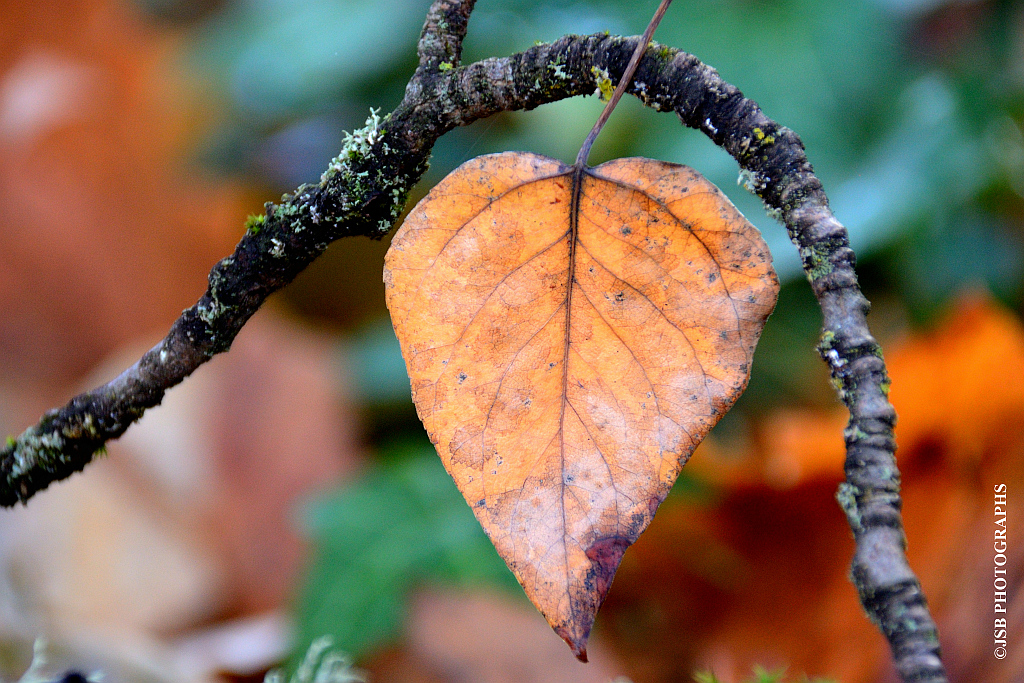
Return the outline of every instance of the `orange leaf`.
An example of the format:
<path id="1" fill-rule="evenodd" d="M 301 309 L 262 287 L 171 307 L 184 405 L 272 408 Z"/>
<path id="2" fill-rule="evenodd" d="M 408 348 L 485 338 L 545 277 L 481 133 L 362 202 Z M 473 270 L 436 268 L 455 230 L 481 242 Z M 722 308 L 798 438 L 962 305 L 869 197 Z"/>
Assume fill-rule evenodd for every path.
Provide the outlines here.
<path id="1" fill-rule="evenodd" d="M 547 621 L 584 662 L 590 627 L 623 554 L 648 524 L 695 447 L 746 386 L 754 347 L 779 289 L 768 251 L 759 234 L 712 184 L 687 167 L 644 159 L 616 160 L 593 169 L 569 167 L 556 160 L 525 153 L 506 153 L 470 160 L 446 178 L 414 210 L 394 238 L 384 266 L 388 306 L 407 363 L 418 413 L 448 470 L 497 549 Z"/>

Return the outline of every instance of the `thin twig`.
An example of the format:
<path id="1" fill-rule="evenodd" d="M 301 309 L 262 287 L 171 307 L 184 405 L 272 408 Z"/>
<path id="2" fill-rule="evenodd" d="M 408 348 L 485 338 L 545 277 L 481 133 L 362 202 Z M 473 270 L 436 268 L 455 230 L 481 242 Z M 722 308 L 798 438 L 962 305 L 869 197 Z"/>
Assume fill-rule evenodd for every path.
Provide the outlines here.
<path id="1" fill-rule="evenodd" d="M 476 0 L 436 0 L 429 9 L 418 44 L 417 50 L 419 58 L 419 71 L 427 73 L 460 66 L 462 47 L 468 27 L 468 22 Z"/>
<path id="2" fill-rule="evenodd" d="M 597 138 L 626 90 L 647 47 L 651 42 L 654 32 L 664 16 L 672 0 L 662 0 L 635 49 L 628 64 L 617 85 L 611 97 L 583 143 L 575 161 L 574 166 L 578 169 L 585 167 L 592 147 Z"/>

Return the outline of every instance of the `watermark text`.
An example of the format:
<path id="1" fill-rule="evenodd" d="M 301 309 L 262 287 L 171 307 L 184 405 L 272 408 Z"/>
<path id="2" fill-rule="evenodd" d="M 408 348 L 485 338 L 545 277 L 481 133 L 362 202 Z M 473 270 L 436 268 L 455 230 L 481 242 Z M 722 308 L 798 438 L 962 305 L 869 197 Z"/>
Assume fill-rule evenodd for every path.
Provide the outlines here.
<path id="1" fill-rule="evenodd" d="M 993 629 L 994 645 L 993 655 L 998 659 L 1004 659 L 1007 655 L 1007 596 L 1008 592 L 1007 573 L 1007 484 L 994 484 L 994 529 L 993 544 L 994 556 L 993 560 L 994 576 L 993 585 L 994 625 Z"/>

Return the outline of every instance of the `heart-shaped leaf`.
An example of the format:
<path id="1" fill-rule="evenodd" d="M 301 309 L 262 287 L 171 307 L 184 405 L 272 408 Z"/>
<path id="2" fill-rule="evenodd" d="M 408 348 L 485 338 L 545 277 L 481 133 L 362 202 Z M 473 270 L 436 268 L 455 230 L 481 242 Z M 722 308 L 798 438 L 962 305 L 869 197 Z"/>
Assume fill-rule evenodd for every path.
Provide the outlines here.
<path id="1" fill-rule="evenodd" d="M 505 153 L 473 159 L 448 176 L 414 209 L 395 237 L 384 266 L 387 302 L 408 368 L 417 410 L 446 467 L 502 557 L 552 627 L 582 660 L 593 620 L 625 550 L 647 526 L 695 447 L 738 397 L 747 383 L 754 346 L 777 297 L 778 285 L 767 248 L 759 234 L 712 184 L 687 167 L 646 159 L 620 159 L 592 169 L 526 153 Z"/>

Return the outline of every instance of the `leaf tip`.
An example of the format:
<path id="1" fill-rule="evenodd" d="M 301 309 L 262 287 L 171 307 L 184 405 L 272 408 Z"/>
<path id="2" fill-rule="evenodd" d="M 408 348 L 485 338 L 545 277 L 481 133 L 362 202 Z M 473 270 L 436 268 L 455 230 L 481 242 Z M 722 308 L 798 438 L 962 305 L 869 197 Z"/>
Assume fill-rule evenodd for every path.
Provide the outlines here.
<path id="1" fill-rule="evenodd" d="M 576 658 L 583 663 L 588 663 L 588 657 L 586 647 L 589 634 L 589 628 L 586 634 L 579 636 L 574 636 L 569 633 L 568 629 L 562 628 L 555 628 L 556 632 L 569 647 Z"/>
<path id="2" fill-rule="evenodd" d="M 588 661 L 586 646 L 596 613 L 607 595 L 613 578 L 624 552 L 633 541 L 626 536 L 611 535 L 598 539 L 587 548 L 586 557 L 591 563 L 579 591 L 572 594 L 570 598 L 574 604 L 568 619 L 559 625 L 552 624 L 556 633 L 564 640 L 578 660 L 585 663 Z"/>

